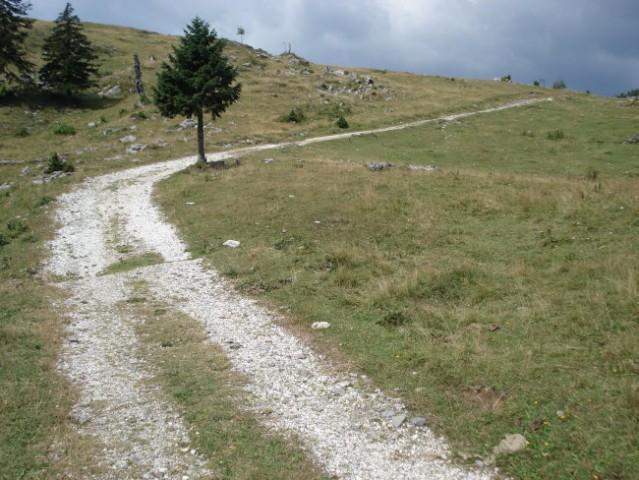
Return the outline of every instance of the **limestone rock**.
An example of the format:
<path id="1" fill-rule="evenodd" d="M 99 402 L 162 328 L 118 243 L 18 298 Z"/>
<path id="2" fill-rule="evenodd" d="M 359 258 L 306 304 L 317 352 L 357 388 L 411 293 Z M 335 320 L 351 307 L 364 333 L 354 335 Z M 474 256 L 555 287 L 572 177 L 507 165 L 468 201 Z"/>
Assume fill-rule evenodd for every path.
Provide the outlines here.
<path id="1" fill-rule="evenodd" d="M 235 240 L 228 240 L 223 243 L 223 246 L 226 246 L 232 248 L 236 248 L 240 246 L 240 242 Z"/>
<path id="2" fill-rule="evenodd" d="M 314 322 L 311 326 L 312 329 L 317 330 L 327 329 L 330 327 L 330 323 L 328 322 L 322 321 L 320 322 Z"/>

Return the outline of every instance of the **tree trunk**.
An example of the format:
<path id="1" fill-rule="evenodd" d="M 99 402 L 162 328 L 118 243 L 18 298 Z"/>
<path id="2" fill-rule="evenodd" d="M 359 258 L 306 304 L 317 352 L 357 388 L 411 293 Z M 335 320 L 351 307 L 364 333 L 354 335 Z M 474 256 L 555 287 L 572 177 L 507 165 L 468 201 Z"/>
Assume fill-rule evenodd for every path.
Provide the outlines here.
<path id="1" fill-rule="evenodd" d="M 197 115 L 197 126 L 198 148 L 198 156 L 197 163 L 201 165 L 206 164 L 207 160 L 205 154 L 204 143 L 203 120 L 203 112 L 201 108 Z"/>

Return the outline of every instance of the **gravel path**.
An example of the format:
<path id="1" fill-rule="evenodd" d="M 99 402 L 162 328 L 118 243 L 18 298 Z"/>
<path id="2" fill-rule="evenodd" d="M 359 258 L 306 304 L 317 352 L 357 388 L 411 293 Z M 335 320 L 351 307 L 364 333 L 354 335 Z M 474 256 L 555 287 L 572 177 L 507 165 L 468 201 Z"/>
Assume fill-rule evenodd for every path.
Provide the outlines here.
<path id="1" fill-rule="evenodd" d="M 134 330 L 139 321 L 124 302 L 134 294 L 130 281 L 144 278 L 154 296 L 205 324 L 211 342 L 224 346 L 235 370 L 244 373 L 252 400 L 250 410 L 271 412 L 265 421 L 272 429 L 296 435 L 327 473 L 341 479 L 381 479 L 486 480 L 494 477 L 489 471 L 465 471 L 450 463 L 448 446 L 425 426 L 412 425 L 400 400 L 387 397 L 362 376 L 342 371 L 278 324 L 271 313 L 237 294 L 214 273 L 189 256 L 175 229 L 164 221 L 151 199 L 153 184 L 195 162 L 194 157 L 131 169 L 91 179 L 58 199 L 57 217 L 61 226 L 50 246 L 52 255 L 47 265 L 50 272 L 68 279 L 61 284 L 72 297 L 62 307 L 72 321 L 60 357 L 60 367 L 77 386 L 81 396 L 72 413 L 79 433 L 93 437 L 100 445 L 100 455 L 86 471 L 85 479 L 185 479 L 211 478 L 205 459 L 191 447 L 188 432 L 175 404 L 153 383 L 154 369 L 145 359 Z M 103 269 L 123 257 L 118 248 L 125 244 L 134 250 L 127 255 L 155 252 L 162 256 L 165 263 L 124 273 L 98 276 Z M 301 145 L 351 136 L 395 130 L 438 120 L 452 120 L 476 113 L 466 113 L 377 130 L 309 139 L 296 144 Z M 209 161 L 219 160 L 251 151 L 278 148 L 278 144 L 261 146 L 210 155 Z M 519 101 L 477 113 L 485 113 L 542 101 L 538 99 Z"/>

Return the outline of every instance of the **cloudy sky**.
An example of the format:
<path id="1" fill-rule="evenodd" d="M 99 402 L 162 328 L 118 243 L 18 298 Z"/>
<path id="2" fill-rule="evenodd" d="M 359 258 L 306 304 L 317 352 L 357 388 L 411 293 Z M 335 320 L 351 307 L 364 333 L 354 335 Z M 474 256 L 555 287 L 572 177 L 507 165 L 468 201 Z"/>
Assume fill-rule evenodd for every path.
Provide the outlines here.
<path id="1" fill-rule="evenodd" d="M 511 73 L 514 82 L 531 83 L 538 79 L 548 86 L 560 78 L 572 89 L 611 96 L 639 87 L 639 0 L 269 0 L 76 0 L 71 2 L 81 20 L 109 24 L 123 25 L 169 34 L 181 34 L 185 26 L 196 16 L 204 17 L 222 37 L 238 40 L 237 27 L 245 28 L 245 43 L 278 54 L 290 46 L 294 52 L 315 63 L 351 67 L 356 66 L 459 77 L 490 79 Z M 67 0 L 31 0 L 30 17 L 52 21 L 64 8 Z"/>

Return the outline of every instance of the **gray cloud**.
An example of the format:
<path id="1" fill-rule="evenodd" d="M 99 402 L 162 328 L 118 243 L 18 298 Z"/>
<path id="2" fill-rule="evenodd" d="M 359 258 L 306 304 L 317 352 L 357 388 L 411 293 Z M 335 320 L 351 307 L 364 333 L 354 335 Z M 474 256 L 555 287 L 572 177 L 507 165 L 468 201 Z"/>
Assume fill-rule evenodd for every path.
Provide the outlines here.
<path id="1" fill-rule="evenodd" d="M 510 73 L 516 81 L 527 82 L 544 78 L 548 84 L 559 78 L 564 79 L 570 88 L 606 95 L 613 95 L 639 86 L 639 3 L 635 0 L 539 0 L 523 2 L 508 0 L 281 0 L 275 3 L 256 0 L 238 0 L 231 2 L 220 0 L 126 0 L 77 0 L 72 2 L 81 20 L 130 26 L 165 33 L 180 34 L 195 15 L 205 19 L 223 36 L 236 40 L 236 28 L 241 25 L 246 31 L 245 42 L 278 54 L 290 43 L 295 52 L 317 63 L 348 66 L 364 66 L 472 78 L 490 78 Z M 52 20 L 64 7 L 65 1 L 33 0 L 33 17 Z"/>

